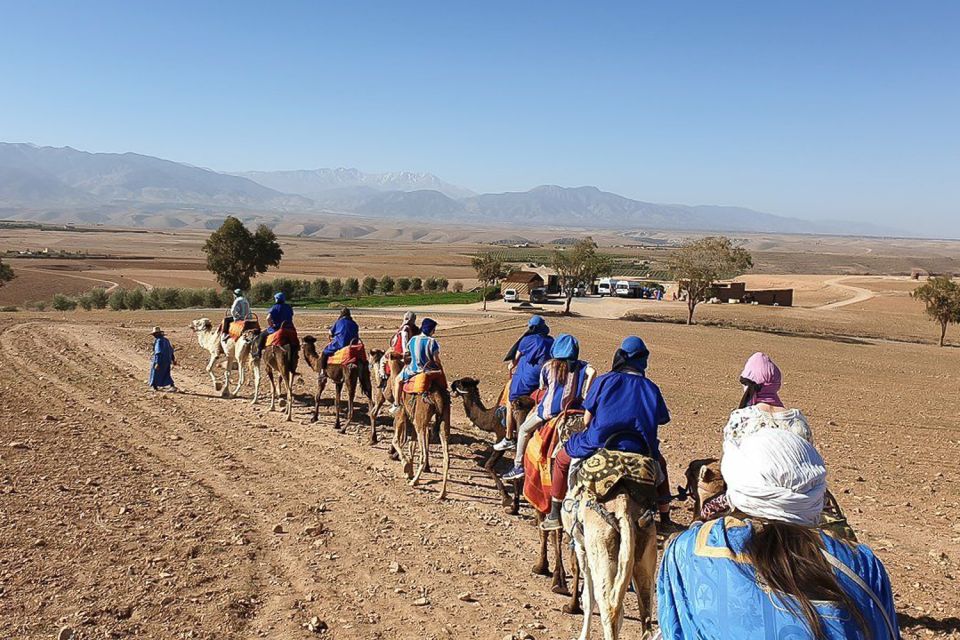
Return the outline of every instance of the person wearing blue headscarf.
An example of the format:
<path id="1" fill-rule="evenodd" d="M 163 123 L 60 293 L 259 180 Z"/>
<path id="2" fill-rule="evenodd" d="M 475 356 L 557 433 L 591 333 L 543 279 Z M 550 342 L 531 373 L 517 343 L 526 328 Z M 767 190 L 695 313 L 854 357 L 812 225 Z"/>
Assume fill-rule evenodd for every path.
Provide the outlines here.
<path id="1" fill-rule="evenodd" d="M 555 459 L 552 477 L 553 500 L 551 513 L 541 525 L 546 530 L 560 529 L 560 509 L 567 490 L 567 477 L 572 459 L 586 459 L 602 448 L 646 455 L 660 461 L 665 479 L 657 489 L 662 498 L 664 490 L 669 497 L 669 485 L 666 479 L 666 467 L 659 450 L 658 427 L 670 422 L 670 415 L 659 387 L 645 376 L 650 353 L 643 340 L 636 336 L 625 338 L 615 354 L 611 371 L 599 377 L 591 387 L 584 404 L 586 431 L 572 435 Z M 669 503 L 660 503 L 661 525 L 670 526 Z"/>
<path id="2" fill-rule="evenodd" d="M 341 349 L 354 344 L 359 341 L 359 326 L 352 318 L 351 310 L 345 307 L 341 311 L 337 321 L 329 328 L 330 341 L 323 349 L 320 356 L 320 378 L 326 377 L 326 368 L 329 357 Z"/>
<path id="3" fill-rule="evenodd" d="M 554 339 L 549 334 L 549 328 L 543 317 L 535 315 L 529 319 L 527 330 L 508 352 L 503 361 L 509 362 L 511 376 L 506 416 L 506 433 L 504 439 L 494 445 L 496 451 L 505 451 L 513 448 L 517 445 L 513 440 L 513 429 L 512 403 L 519 398 L 533 394 L 539 386 L 541 369 L 549 358 Z"/>
<path id="4" fill-rule="evenodd" d="M 569 334 L 559 334 L 551 347 L 551 359 L 542 367 L 539 387 L 543 393 L 542 397 L 535 410 L 531 411 L 518 430 L 517 441 L 513 468 L 502 477 L 506 480 L 514 480 L 524 477 L 523 459 L 527 444 L 535 431 L 549 420 L 569 410 L 581 410 L 591 383 L 597 371 L 586 362 L 579 359 L 579 343 L 575 337 Z"/>
<path id="5" fill-rule="evenodd" d="M 443 370 L 440 354 L 440 346 L 437 340 L 433 337 L 438 323 L 430 318 L 425 318 L 422 322 L 417 334 L 409 340 L 408 347 L 410 361 L 395 379 L 394 384 L 394 401 L 388 411 L 394 416 L 400 409 L 399 401 L 402 384 L 421 373 Z"/>
<path id="6" fill-rule="evenodd" d="M 286 303 L 285 296 L 281 291 L 274 294 L 274 304 L 269 310 L 267 314 L 267 329 L 260 334 L 257 345 L 258 354 L 262 352 L 267 340 L 267 337 L 282 328 L 290 329 L 295 331 L 293 320 L 294 312 L 292 306 Z M 293 347 L 299 350 L 299 342 Z"/>

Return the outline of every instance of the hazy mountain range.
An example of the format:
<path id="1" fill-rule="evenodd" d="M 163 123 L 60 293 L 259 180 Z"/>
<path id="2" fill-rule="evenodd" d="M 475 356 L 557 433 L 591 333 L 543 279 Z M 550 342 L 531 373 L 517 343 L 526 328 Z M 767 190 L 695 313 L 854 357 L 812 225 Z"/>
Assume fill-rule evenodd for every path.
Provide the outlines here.
<path id="1" fill-rule="evenodd" d="M 592 228 L 603 229 L 644 229 L 872 235 L 903 235 L 896 230 L 860 223 L 806 221 L 733 206 L 658 204 L 634 200 L 590 186 L 571 188 L 547 185 L 520 192 L 478 194 L 428 173 L 398 172 L 371 174 L 348 168 L 264 172 L 224 173 L 134 153 L 95 153 L 26 144 L 0 143 L 0 217 L 63 222 L 133 223 L 154 226 L 209 226 L 229 212 L 270 214 L 270 219 L 303 218 L 333 213 L 422 223 Z"/>

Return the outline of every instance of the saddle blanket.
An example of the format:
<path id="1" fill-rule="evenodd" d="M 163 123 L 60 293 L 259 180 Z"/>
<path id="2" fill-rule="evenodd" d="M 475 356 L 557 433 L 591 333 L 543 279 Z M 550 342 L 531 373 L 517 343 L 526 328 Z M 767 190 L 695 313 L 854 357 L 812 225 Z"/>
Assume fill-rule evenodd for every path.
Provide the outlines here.
<path id="1" fill-rule="evenodd" d="M 235 321 L 230 324 L 228 335 L 235 340 L 238 340 L 243 334 L 245 331 L 252 330 L 260 331 L 260 326 L 257 320 L 241 320 L 239 321 Z"/>
<path id="2" fill-rule="evenodd" d="M 280 329 L 279 329 L 268 335 L 265 346 L 284 346 L 288 344 L 293 345 L 299 345 L 299 341 L 296 329 L 285 327 Z"/>
<path id="3" fill-rule="evenodd" d="M 330 356 L 326 363 L 329 365 L 343 365 L 352 364 L 360 362 L 366 362 L 366 355 L 365 346 L 361 342 L 340 349 Z"/>
<path id="4" fill-rule="evenodd" d="M 447 385 L 447 381 L 443 371 L 430 371 L 415 375 L 414 377 L 404 383 L 403 388 L 403 392 L 407 394 L 418 394 L 428 392 L 430 389 L 440 387 L 446 389 Z"/>
<path id="5" fill-rule="evenodd" d="M 655 488 L 661 481 L 661 472 L 659 464 L 655 459 L 639 454 L 601 448 L 597 453 L 585 460 L 577 476 L 577 483 L 586 491 L 600 501 L 606 499 L 616 486 L 622 483 L 636 500 L 655 500 Z"/>
<path id="6" fill-rule="evenodd" d="M 552 461 L 556 450 L 565 443 L 571 434 L 584 430 L 583 419 L 583 412 L 565 412 L 549 420 L 534 433 L 524 453 L 523 466 L 525 471 L 523 492 L 524 498 L 542 514 L 550 511 L 552 487 Z"/>

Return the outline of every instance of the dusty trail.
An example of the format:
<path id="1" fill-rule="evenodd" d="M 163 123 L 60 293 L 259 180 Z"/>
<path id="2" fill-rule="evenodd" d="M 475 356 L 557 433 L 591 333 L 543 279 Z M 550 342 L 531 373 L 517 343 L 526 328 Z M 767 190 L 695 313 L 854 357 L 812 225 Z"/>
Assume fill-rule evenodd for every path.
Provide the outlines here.
<path id="1" fill-rule="evenodd" d="M 42 377 L 57 369 L 56 379 L 44 378 L 44 394 L 102 417 L 98 435 L 187 477 L 211 497 L 219 510 L 237 515 L 238 535 L 253 551 L 241 590 L 255 598 L 240 637 L 292 638 L 306 634 L 301 625 L 316 615 L 329 624 L 334 638 L 407 637 L 490 637 L 493 628 L 500 637 L 521 627 L 540 628 L 544 616 L 556 633 L 572 634 L 576 620 L 559 614 L 560 596 L 538 595 L 536 609 L 524 609 L 530 594 L 544 594 L 544 581 L 529 575 L 534 530 L 500 515 L 490 483 L 468 456 L 476 447 L 472 437 L 458 435 L 452 474 L 454 499 L 442 505 L 436 502 L 435 474 L 422 492 L 409 489 L 386 458 L 385 444 L 371 449 L 355 437 L 333 435 L 327 409 L 318 424 L 283 423 L 260 406 L 255 412 L 244 400 L 222 401 L 204 395 L 213 391 L 204 379 L 192 371 L 174 370 L 184 394 L 160 395 L 144 391 L 137 379 L 146 370 L 147 358 L 128 342 L 128 330 L 96 330 L 69 324 L 25 323 L 5 331 L 0 339 L 5 367 Z M 302 401 L 295 407 L 296 419 L 304 419 L 310 409 Z M 474 603 L 460 601 L 458 595 L 469 591 Z M 272 533 L 278 523 L 286 533 Z"/>
<path id="2" fill-rule="evenodd" d="M 849 277 L 840 277 L 825 281 L 826 285 L 841 289 L 852 294 L 849 298 L 819 306 L 812 309 L 815 311 L 835 309 L 867 301 L 875 297 L 876 292 L 867 288 L 844 284 L 844 281 L 857 278 Z"/>

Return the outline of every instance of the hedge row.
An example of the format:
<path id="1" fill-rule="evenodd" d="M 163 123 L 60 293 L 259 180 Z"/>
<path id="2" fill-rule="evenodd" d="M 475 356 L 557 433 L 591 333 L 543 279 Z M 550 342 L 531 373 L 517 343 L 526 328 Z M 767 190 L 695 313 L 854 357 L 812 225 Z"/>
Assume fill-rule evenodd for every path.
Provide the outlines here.
<path id="1" fill-rule="evenodd" d="M 436 278 L 430 277 L 425 279 L 401 277 L 396 278 L 386 275 L 379 279 L 369 276 L 362 279 L 354 278 L 318 278 L 312 281 L 301 279 L 278 278 L 271 281 L 259 281 L 253 284 L 248 295 L 251 304 L 263 305 L 272 302 L 275 292 L 283 292 L 288 300 L 316 299 L 328 297 L 382 294 L 417 292 L 439 292 L 446 291 L 451 287 L 448 279 L 442 277 Z M 453 290 L 458 292 L 463 290 L 463 284 L 458 281 L 453 283 Z"/>

